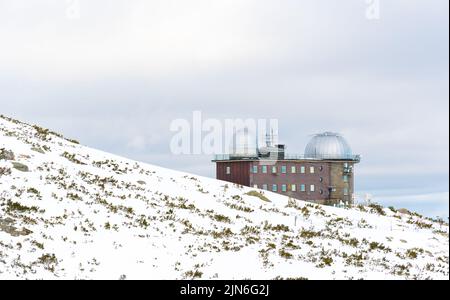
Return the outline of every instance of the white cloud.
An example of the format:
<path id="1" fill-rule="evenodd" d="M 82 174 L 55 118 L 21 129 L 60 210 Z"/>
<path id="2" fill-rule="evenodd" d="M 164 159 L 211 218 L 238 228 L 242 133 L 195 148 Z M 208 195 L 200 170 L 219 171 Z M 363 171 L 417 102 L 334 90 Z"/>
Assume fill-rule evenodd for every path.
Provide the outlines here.
<path id="1" fill-rule="evenodd" d="M 147 144 L 145 137 L 141 136 L 135 136 L 127 143 L 127 147 L 131 149 L 136 151 L 136 150 L 140 151 L 144 150 Z"/>

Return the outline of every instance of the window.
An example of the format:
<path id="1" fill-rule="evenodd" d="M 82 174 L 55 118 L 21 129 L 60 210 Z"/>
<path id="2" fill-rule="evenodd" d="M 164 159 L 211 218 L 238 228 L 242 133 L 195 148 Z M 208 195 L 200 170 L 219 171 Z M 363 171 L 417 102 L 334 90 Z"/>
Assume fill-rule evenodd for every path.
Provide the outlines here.
<path id="1" fill-rule="evenodd" d="M 226 168 L 226 174 L 229 175 L 231 174 L 231 168 L 232 167 L 228 166 Z"/>
<path id="2" fill-rule="evenodd" d="M 294 174 L 296 173 L 296 166 L 291 166 L 291 173 Z"/>
<path id="3" fill-rule="evenodd" d="M 301 192 L 305 192 L 306 190 L 306 188 L 305 184 L 301 184 L 300 186 L 300 190 Z"/>
<path id="4" fill-rule="evenodd" d="M 282 184 L 282 192 L 287 192 L 287 185 L 286 184 Z"/>
<path id="5" fill-rule="evenodd" d="M 276 166 L 272 166 L 272 173 L 275 174 L 277 173 L 277 167 Z"/>
<path id="6" fill-rule="evenodd" d="M 292 192 L 296 192 L 296 184 L 291 184 L 291 190 Z"/>
<path id="7" fill-rule="evenodd" d="M 257 189 L 259 187 L 257 186 L 259 185 L 255 184 L 252 186 Z"/>
<path id="8" fill-rule="evenodd" d="M 315 185 L 310 185 L 310 192 L 315 192 Z"/>
<path id="9" fill-rule="evenodd" d="M 344 188 L 343 190 L 344 196 L 348 196 L 349 195 L 349 191 L 348 188 Z"/>
<path id="10" fill-rule="evenodd" d="M 305 172 L 305 166 L 301 166 L 300 169 L 300 173 L 304 174 Z"/>
<path id="11" fill-rule="evenodd" d="M 316 167 L 312 166 L 310 168 L 310 173 L 313 174 L 315 173 L 315 168 Z"/>
<path id="12" fill-rule="evenodd" d="M 252 171 L 255 175 L 256 174 L 258 173 L 258 165 L 257 167 L 256 165 L 252 167 Z"/>
<path id="13" fill-rule="evenodd" d="M 343 181 L 346 182 L 348 182 L 348 175 L 344 175 L 343 177 Z"/>
<path id="14" fill-rule="evenodd" d="M 277 192 L 278 189 L 277 184 L 273 184 L 272 186 L 272 190 L 273 192 Z"/>
<path id="15" fill-rule="evenodd" d="M 286 174 L 287 173 L 287 169 L 286 166 L 281 166 L 281 173 Z"/>
<path id="16" fill-rule="evenodd" d="M 263 184 L 262 187 L 263 190 L 268 190 L 268 185 L 267 184 Z"/>
<path id="17" fill-rule="evenodd" d="M 264 165 L 262 167 L 262 173 L 267 173 L 267 167 L 268 166 Z"/>

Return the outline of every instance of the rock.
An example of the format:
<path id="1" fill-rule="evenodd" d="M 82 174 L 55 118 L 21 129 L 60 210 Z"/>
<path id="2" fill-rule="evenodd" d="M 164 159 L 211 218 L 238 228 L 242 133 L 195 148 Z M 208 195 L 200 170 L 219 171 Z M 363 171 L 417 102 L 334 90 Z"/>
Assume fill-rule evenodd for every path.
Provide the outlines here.
<path id="1" fill-rule="evenodd" d="M 28 235 L 32 233 L 32 231 L 25 228 L 20 229 L 20 230 L 13 226 L 15 222 L 14 221 L 14 220 L 8 217 L 9 218 L 3 219 L 0 218 L 0 231 L 3 231 L 15 237 Z"/>
<path id="2" fill-rule="evenodd" d="M 398 212 L 402 214 L 406 214 L 409 215 L 412 213 L 410 211 L 404 208 L 400 208 L 399 210 L 398 208 Z"/>
<path id="3" fill-rule="evenodd" d="M 15 160 L 15 156 L 13 152 L 11 151 L 9 151 L 3 148 L 1 148 L 0 151 L 0 160 Z"/>
<path id="4" fill-rule="evenodd" d="M 0 177 L 3 176 L 7 176 L 11 174 L 11 169 L 9 168 L 4 167 L 0 167 Z"/>
<path id="5" fill-rule="evenodd" d="M 13 168 L 14 168 L 22 172 L 29 172 L 29 170 L 28 166 L 25 165 L 21 163 L 15 162 L 11 163 L 13 164 Z"/>
<path id="6" fill-rule="evenodd" d="M 45 154 L 44 150 L 42 150 L 42 149 L 37 147 L 33 147 L 32 149 L 31 147 L 31 150 L 42 154 Z"/>

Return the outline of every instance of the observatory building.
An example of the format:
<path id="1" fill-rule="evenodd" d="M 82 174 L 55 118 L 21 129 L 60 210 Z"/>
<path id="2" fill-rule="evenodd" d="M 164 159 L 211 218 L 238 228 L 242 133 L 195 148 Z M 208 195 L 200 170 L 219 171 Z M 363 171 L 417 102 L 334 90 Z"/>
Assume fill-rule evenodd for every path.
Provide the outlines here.
<path id="1" fill-rule="evenodd" d="M 251 151 L 235 151 L 226 155 L 217 155 L 213 161 L 216 165 L 216 177 L 220 180 L 279 193 L 294 198 L 322 204 L 330 205 L 353 202 L 354 184 L 354 165 L 360 162 L 360 156 L 353 154 L 351 148 L 345 139 L 339 134 L 331 132 L 324 132 L 313 136 L 307 145 L 303 155 L 292 155 L 286 153 L 285 145 L 273 144 L 271 136 L 267 138 L 265 147 L 257 147 Z"/>

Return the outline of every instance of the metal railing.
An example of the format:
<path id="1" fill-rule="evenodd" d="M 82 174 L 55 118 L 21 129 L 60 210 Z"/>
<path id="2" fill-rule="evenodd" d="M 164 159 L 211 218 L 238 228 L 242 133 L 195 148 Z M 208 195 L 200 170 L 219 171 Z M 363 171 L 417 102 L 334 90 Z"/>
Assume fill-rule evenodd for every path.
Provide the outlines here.
<path id="1" fill-rule="evenodd" d="M 351 161 L 360 162 L 362 156 L 358 155 L 348 155 L 337 157 L 332 155 L 326 156 L 328 155 L 318 155 L 314 157 L 311 157 L 299 154 L 285 154 L 284 157 L 285 160 L 338 160 Z M 250 160 L 267 159 L 252 155 L 236 154 L 218 154 L 214 156 L 214 161 L 238 160 Z M 277 156 L 273 156 L 273 160 L 277 160 Z M 270 156 L 268 159 L 271 159 Z"/>

